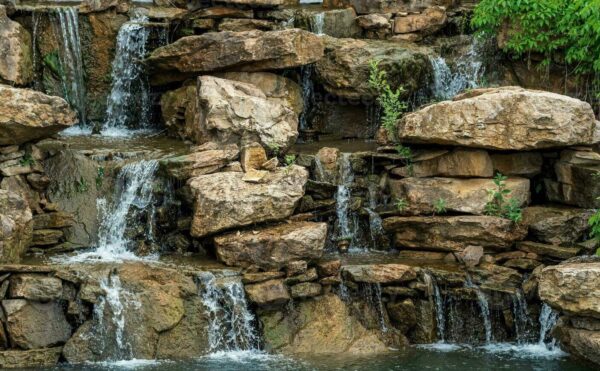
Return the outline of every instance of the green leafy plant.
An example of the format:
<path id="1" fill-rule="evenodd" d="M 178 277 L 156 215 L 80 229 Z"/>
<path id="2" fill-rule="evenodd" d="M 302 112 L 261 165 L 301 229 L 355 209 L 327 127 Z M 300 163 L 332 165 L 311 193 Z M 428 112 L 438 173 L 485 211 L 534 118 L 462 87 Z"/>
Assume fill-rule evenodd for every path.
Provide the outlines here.
<path id="1" fill-rule="evenodd" d="M 105 175 L 105 168 L 103 167 L 98 167 L 97 170 L 97 174 L 95 179 L 96 187 L 97 189 L 101 188 L 103 184 L 103 180 Z"/>
<path id="2" fill-rule="evenodd" d="M 89 189 L 89 187 L 87 181 L 82 177 L 80 177 L 80 179 L 75 181 L 75 189 L 77 193 L 84 193 L 88 191 Z"/>
<path id="3" fill-rule="evenodd" d="M 294 164 L 295 164 L 296 160 L 296 155 L 291 154 L 284 156 L 284 161 L 286 166 L 290 166 Z"/>
<path id="4" fill-rule="evenodd" d="M 532 54 L 543 55 L 541 67 L 547 67 L 554 61 L 565 61 L 576 74 L 595 74 L 596 86 L 599 78 L 597 74 L 600 70 L 600 0 L 481 0 L 475 9 L 471 24 L 476 29 L 480 35 L 495 36 L 502 32 L 504 37 L 502 46 L 505 51 L 516 57 L 528 57 Z"/>
<path id="5" fill-rule="evenodd" d="M 445 214 L 447 211 L 447 204 L 445 199 L 441 198 L 439 198 L 439 199 L 435 201 L 433 205 L 435 215 L 436 214 Z"/>
<path id="6" fill-rule="evenodd" d="M 489 199 L 485 206 L 484 211 L 486 215 L 502 217 L 511 220 L 516 223 L 520 222 L 522 219 L 522 212 L 518 200 L 512 198 L 508 198 L 508 196 L 512 191 L 506 187 L 506 183 L 507 177 L 498 172 L 493 180 L 495 187 L 494 189 L 489 189 L 488 192 Z"/>
<path id="7" fill-rule="evenodd" d="M 20 160 L 19 162 L 21 166 L 33 166 L 35 163 L 35 161 L 30 153 L 26 153 Z"/>
<path id="8" fill-rule="evenodd" d="M 600 245 L 600 209 L 598 209 L 590 218 L 588 222 L 591 229 L 590 230 L 590 237 L 594 240 L 595 240 L 597 246 Z M 600 246 L 596 251 L 596 255 L 600 255 Z M 600 198 L 597 199 L 600 200 Z"/>
<path id="9" fill-rule="evenodd" d="M 382 108 L 381 124 L 386 131 L 390 140 L 394 140 L 397 123 L 402 114 L 407 108 L 406 103 L 401 99 L 405 92 L 404 88 L 400 86 L 393 90 L 389 84 L 386 77 L 386 71 L 380 69 L 379 66 L 380 61 L 376 60 L 371 60 L 370 65 L 369 86 L 377 93 L 377 104 Z"/>
<path id="10" fill-rule="evenodd" d="M 396 150 L 400 156 L 402 156 L 406 162 L 406 166 L 408 167 L 408 172 L 410 176 L 414 175 L 413 153 L 410 147 L 401 144 L 397 146 L 396 145 Z"/>
<path id="11" fill-rule="evenodd" d="M 280 148 L 278 144 L 274 143 L 269 143 L 267 146 L 269 150 L 270 153 L 275 156 L 278 156 L 280 152 Z"/>
<path id="12" fill-rule="evenodd" d="M 409 205 L 407 200 L 403 198 L 396 198 L 395 203 L 396 209 L 401 212 L 403 212 L 407 210 Z"/>

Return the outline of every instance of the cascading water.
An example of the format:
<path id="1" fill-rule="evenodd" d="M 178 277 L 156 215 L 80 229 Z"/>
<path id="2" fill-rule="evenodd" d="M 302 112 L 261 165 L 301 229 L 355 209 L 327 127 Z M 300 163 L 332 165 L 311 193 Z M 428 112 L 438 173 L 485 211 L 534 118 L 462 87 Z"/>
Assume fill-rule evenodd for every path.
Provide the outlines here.
<path id="1" fill-rule="evenodd" d="M 531 332 L 531 322 L 528 309 L 527 303 L 521 290 L 517 290 L 517 292 L 512 297 L 512 302 L 513 316 L 515 325 L 516 339 L 518 344 L 525 344 L 530 342 Z"/>
<path id="2" fill-rule="evenodd" d="M 127 135 L 130 129 L 145 129 L 149 128 L 150 102 L 149 86 L 142 62 L 146 52 L 146 45 L 149 34 L 149 28 L 142 24 L 149 19 L 143 14 L 136 14 L 131 20 L 122 25 L 118 33 L 116 54 L 112 66 L 112 82 L 110 95 L 108 96 L 106 118 L 102 130 L 102 135 Z"/>
<path id="3" fill-rule="evenodd" d="M 306 65 L 301 67 L 301 83 L 303 102 L 303 110 L 300 115 L 299 120 L 299 127 L 300 131 L 304 131 L 309 129 L 308 120 L 308 116 L 315 104 L 314 97 L 314 84 L 312 78 L 314 67 L 313 65 Z"/>
<path id="4" fill-rule="evenodd" d="M 324 35 L 325 16 L 325 12 L 323 12 L 313 13 L 310 19 L 310 31 L 318 35 Z"/>
<path id="5" fill-rule="evenodd" d="M 85 89 L 81 46 L 79 34 L 78 7 L 58 7 L 52 10 L 51 16 L 53 27 L 58 40 L 59 46 L 58 54 L 60 63 L 61 80 L 65 98 L 78 113 L 80 122 L 84 127 L 86 124 L 86 94 Z M 36 23 L 34 19 L 34 28 L 37 28 Z"/>
<path id="6" fill-rule="evenodd" d="M 98 260 L 109 261 L 139 259 L 132 250 L 133 241 L 128 237 L 126 232 L 134 223 L 138 223 L 141 215 L 146 213 L 146 223 L 152 224 L 154 210 L 153 205 L 154 198 L 153 189 L 155 173 L 158 168 L 158 160 L 143 160 L 125 165 L 121 169 L 117 178 L 112 201 L 110 202 L 103 198 L 97 200 L 98 205 L 100 224 L 97 247 L 92 251 L 79 254 L 70 259 L 75 261 Z M 153 226 L 147 225 L 144 229 L 146 233 L 145 241 L 154 241 Z"/>
<path id="7" fill-rule="evenodd" d="M 493 335 L 491 317 L 488 300 L 486 296 L 479 287 L 472 282 L 471 278 L 467 274 L 467 278 L 465 282 L 465 287 L 469 288 L 474 290 L 478 300 L 478 304 L 482 318 L 484 326 L 485 332 L 485 343 L 490 344 L 493 340 Z"/>
<path id="8" fill-rule="evenodd" d="M 558 312 L 554 311 L 550 306 L 543 302 L 539 317 L 540 331 L 538 339 L 538 343 L 541 345 L 546 345 L 546 338 L 551 330 L 556 325 L 559 316 Z M 550 349 L 554 348 L 554 341 L 553 339 L 549 346 Z"/>
<path id="9" fill-rule="evenodd" d="M 353 247 L 352 242 L 354 238 L 354 232 L 353 223 L 351 219 L 350 203 L 351 199 L 351 185 L 354 180 L 354 175 L 350 160 L 350 153 L 343 153 L 339 160 L 339 182 L 336 195 L 336 212 L 338 224 L 338 238 L 341 242 L 343 240 L 349 242 L 349 248 Z"/>
<path id="10" fill-rule="evenodd" d="M 465 89 L 477 88 L 484 71 L 481 51 L 483 47 L 482 42 L 479 38 L 474 37 L 472 42 L 467 52 L 456 60 L 453 72 L 449 67 L 445 59 L 441 57 L 431 57 L 430 61 L 433 71 L 433 82 L 432 91 L 435 98 L 441 100 L 450 99 Z"/>
<path id="11" fill-rule="evenodd" d="M 430 301 L 432 301 L 435 309 L 436 323 L 437 334 L 439 343 L 445 343 L 446 332 L 445 309 L 445 304 L 438 285 L 435 279 L 432 275 L 428 273 L 424 273 L 423 277 L 427 288 L 428 288 L 428 296 Z"/>
<path id="12" fill-rule="evenodd" d="M 253 314 L 249 311 L 242 283 L 238 277 L 218 277 L 210 272 L 204 272 L 198 276 L 199 294 L 206 309 L 206 313 L 209 320 L 208 337 L 211 352 L 247 351 L 258 350 L 260 345 L 260 339 L 255 330 L 256 320 Z"/>

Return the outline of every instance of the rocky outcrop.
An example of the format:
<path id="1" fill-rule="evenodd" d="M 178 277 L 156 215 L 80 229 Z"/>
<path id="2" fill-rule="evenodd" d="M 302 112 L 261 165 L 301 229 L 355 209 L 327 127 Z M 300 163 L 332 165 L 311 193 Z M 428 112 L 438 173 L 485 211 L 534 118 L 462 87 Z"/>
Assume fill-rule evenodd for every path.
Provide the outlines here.
<path id="1" fill-rule="evenodd" d="M 291 298 L 286 285 L 285 285 L 283 280 L 276 279 L 278 280 L 270 280 L 256 284 L 246 285 L 245 290 L 249 301 L 260 306 L 278 306 L 287 303 Z"/>
<path id="2" fill-rule="evenodd" d="M 262 222 L 282 220 L 292 215 L 297 203 L 304 194 L 304 186 L 308 177 L 307 171 L 301 167 L 294 165 L 270 173 L 259 183 L 250 183 L 243 181 L 244 173 L 228 172 L 201 176 L 191 179 L 189 184 L 195 196 L 194 215 L 190 234 L 195 237 L 200 237 L 231 228 L 244 226 Z"/>
<path id="3" fill-rule="evenodd" d="M 505 87 L 501 88 L 479 89 L 455 97 L 453 101 L 446 101 L 434 104 L 405 116 L 398 123 L 398 139 L 402 142 L 452 145 L 503 150 L 528 150 L 586 144 L 592 144 L 596 123 L 593 111 L 588 103 L 572 98 L 552 93 L 522 89 L 517 87 Z"/>
<path id="4" fill-rule="evenodd" d="M 159 48 L 152 52 L 147 61 L 155 76 L 155 82 L 164 82 L 181 77 L 201 73 L 231 70 L 248 72 L 265 71 L 297 67 L 315 62 L 323 56 L 323 44 L 320 38 L 309 32 L 297 29 L 279 31 L 256 31 L 207 33 L 202 35 L 184 37 L 171 44 Z"/>
<path id="5" fill-rule="evenodd" d="M 374 60 L 379 60 L 379 69 L 387 71 L 386 79 L 393 88 L 403 86 L 409 94 L 428 84 L 431 69 L 431 65 L 428 58 L 429 50 L 412 44 L 400 44 L 393 42 L 369 40 L 339 39 L 324 36 L 325 44 L 325 56 L 316 63 L 317 78 L 328 93 L 341 97 L 357 100 L 374 97 L 374 92 L 369 84 L 370 63 Z"/>
<path id="6" fill-rule="evenodd" d="M 4 85 L 0 85 L 0 145 L 9 145 L 22 144 L 26 142 L 51 136 L 77 123 L 77 117 L 63 98 L 49 96 L 39 92 L 27 89 L 19 89 Z"/>
<path id="7" fill-rule="evenodd" d="M 224 167 L 232 161 L 239 157 L 239 148 L 234 144 L 220 146 L 213 142 L 209 142 L 201 146 L 194 148 L 194 152 L 184 155 L 161 160 L 160 165 L 169 176 L 183 181 L 196 176 L 213 173 Z"/>
<path id="8" fill-rule="evenodd" d="M 434 213 L 436 203 L 443 199 L 446 211 L 484 215 L 486 204 L 490 201 L 489 191 L 497 188 L 491 179 L 468 179 L 446 178 L 405 178 L 400 180 L 390 180 L 390 186 L 391 194 L 395 199 L 399 198 L 408 201 L 408 211 L 418 214 Z M 520 178 L 508 178 L 505 183 L 507 188 L 511 192 L 506 196 L 506 200 L 515 199 L 518 205 L 522 206 L 528 203 L 530 198 L 530 183 L 528 179 Z"/>
<path id="9" fill-rule="evenodd" d="M 451 151 L 442 150 L 432 151 L 426 151 L 415 155 L 410 165 L 405 166 L 392 169 L 390 173 L 404 177 L 430 177 L 434 176 L 449 177 L 478 177 L 489 178 L 494 175 L 494 166 L 491 158 L 487 151 L 479 150 L 470 150 L 458 148 Z"/>
<path id="10" fill-rule="evenodd" d="M 297 303 L 291 313 L 287 313 L 280 311 L 259 313 L 259 318 L 262 323 L 265 345 L 267 350 L 293 355 L 310 354 L 373 354 L 386 352 L 388 348 L 377 336 L 378 330 L 369 330 L 364 327 L 340 298 L 334 294 L 329 294 Z"/>
<path id="11" fill-rule="evenodd" d="M 0 82 L 21 85 L 26 85 L 30 83 L 33 77 L 33 67 L 31 53 L 31 36 L 27 30 L 18 23 L 11 20 L 7 17 L 6 10 L 4 5 L 0 5 L 0 49 L 3 53 L 0 56 Z"/>
<path id="12" fill-rule="evenodd" d="M 37 349 L 24 351 L 22 350 L 12 350 L 0 351 L 0 367 L 5 368 L 28 368 L 32 367 L 35 368 L 52 367 L 57 364 L 62 351 L 62 347 L 55 347 L 53 348 Z"/>
<path id="13" fill-rule="evenodd" d="M 25 200 L 13 192 L 4 190 L 0 190 L 0 225 L 2 233 L 0 233 L 0 263 L 12 263 L 19 262 L 32 241 L 33 231 L 33 226 L 32 213 L 28 205 Z"/>
<path id="14" fill-rule="evenodd" d="M 394 246 L 400 248 L 448 251 L 459 252 L 471 245 L 483 247 L 487 250 L 497 251 L 507 250 L 511 248 L 515 242 L 524 239 L 527 233 L 526 228 L 509 220 L 497 217 L 487 216 L 457 216 L 437 217 L 392 217 L 384 220 L 384 229 L 394 235 Z"/>
<path id="15" fill-rule="evenodd" d="M 212 141 L 219 143 L 233 143 L 244 145 L 257 141 L 265 147 L 274 146 L 284 150 L 294 143 L 298 134 L 297 129 L 297 116 L 291 108 L 280 101 L 272 101 L 259 89 L 253 85 L 207 76 L 198 77 L 198 118 L 193 129 L 193 137 L 197 143 Z"/>
<path id="16" fill-rule="evenodd" d="M 443 27 L 447 19 L 445 7 L 439 7 L 435 6 L 426 8 L 422 13 L 414 14 L 409 14 L 405 16 L 401 16 L 394 18 L 394 32 L 398 34 L 406 34 L 415 32 L 419 32 L 423 34 L 431 34 L 437 32 Z"/>
<path id="17" fill-rule="evenodd" d="M 327 223 L 297 222 L 243 232 L 235 232 L 216 237 L 215 242 L 216 253 L 218 259 L 228 265 L 241 267 L 256 266 L 266 270 L 273 269 L 277 270 L 286 266 L 291 262 L 299 260 L 312 261 L 322 256 L 327 234 Z"/>
<path id="18" fill-rule="evenodd" d="M 371 264 L 369 265 L 352 265 L 344 266 L 342 270 L 342 274 L 345 278 L 358 283 L 364 283 L 387 284 L 407 282 L 414 280 L 417 277 L 415 269 L 409 266 L 398 264 Z"/>
<path id="19" fill-rule="evenodd" d="M 596 207 L 600 207 L 600 200 L 597 198 L 600 193 L 600 183 L 597 178 L 597 174 L 600 170 L 600 154 L 592 151 L 588 147 L 586 151 L 580 148 L 580 150 L 566 150 L 561 152 L 560 159 L 555 163 L 554 168 L 557 177 L 556 180 L 548 178 L 545 179 L 545 184 L 547 195 L 550 201 L 586 208 Z"/>
<path id="20" fill-rule="evenodd" d="M 557 245 L 570 245 L 579 241 L 587 235 L 588 225 L 588 221 L 593 212 L 592 210 L 580 209 L 561 206 L 534 206 L 523 209 L 523 223 L 529 226 L 529 233 L 535 239 L 541 242 Z"/>

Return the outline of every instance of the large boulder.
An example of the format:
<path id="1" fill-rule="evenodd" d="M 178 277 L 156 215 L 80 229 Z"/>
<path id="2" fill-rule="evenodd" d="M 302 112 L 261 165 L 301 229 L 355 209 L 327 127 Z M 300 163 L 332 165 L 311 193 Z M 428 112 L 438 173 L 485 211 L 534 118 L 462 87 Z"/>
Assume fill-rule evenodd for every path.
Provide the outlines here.
<path id="1" fill-rule="evenodd" d="M 211 141 L 223 144 L 227 143 L 243 145 L 257 141 L 265 147 L 275 146 L 283 150 L 292 145 L 297 137 L 298 116 L 283 100 L 271 100 L 256 86 L 245 83 L 208 76 L 202 76 L 198 78 L 196 108 L 196 113 L 191 121 L 186 119 L 184 132 L 197 143 L 203 143 Z"/>
<path id="2" fill-rule="evenodd" d="M 409 14 L 405 16 L 396 17 L 394 20 L 394 33 L 403 34 L 417 32 L 424 34 L 431 34 L 436 32 L 442 28 L 446 22 L 447 18 L 445 7 L 435 6 L 426 8 L 422 13 L 416 14 Z"/>
<path id="3" fill-rule="evenodd" d="M 417 217 L 391 217 L 384 220 L 384 229 L 394 235 L 394 245 L 399 248 L 435 250 L 460 252 L 468 246 L 482 246 L 485 250 L 500 251 L 510 249 L 516 241 L 522 240 L 527 234 L 526 228 L 509 220 L 497 217 L 487 216 L 477 216 Z"/>
<path id="4" fill-rule="evenodd" d="M 557 180 L 545 179 L 546 191 L 549 199 L 552 201 L 584 208 L 600 207 L 600 199 L 597 198 L 600 194 L 600 183 L 598 180 L 597 175 L 600 170 L 600 154 L 589 150 L 566 150 L 561 152 L 560 160 L 555 163 L 554 169 L 557 176 Z"/>
<path id="5" fill-rule="evenodd" d="M 189 184 L 195 196 L 194 215 L 190 234 L 194 237 L 201 237 L 231 228 L 245 226 L 261 222 L 282 220 L 292 215 L 297 204 L 304 193 L 304 186 L 308 178 L 308 172 L 302 167 L 294 165 L 268 173 L 260 183 L 244 182 L 244 173 L 228 172 L 201 176 L 190 179 Z"/>
<path id="6" fill-rule="evenodd" d="M 483 215 L 486 204 L 490 201 L 489 191 L 497 188 L 492 179 L 477 179 L 435 178 L 406 178 L 398 180 L 390 180 L 391 196 L 395 198 L 405 199 L 408 203 L 408 210 L 416 214 L 433 213 L 437 202 L 443 200 L 447 211 Z M 523 178 L 508 178 L 505 183 L 508 190 L 512 191 L 506 196 L 506 200 L 515 199 L 518 205 L 522 206 L 528 203 L 530 198 L 530 180 Z"/>
<path id="7" fill-rule="evenodd" d="M 26 201 L 15 193 L 0 189 L 0 262 L 5 263 L 15 263 L 19 261 L 32 241 L 33 231 L 33 226 L 32 213 Z"/>
<path id="8" fill-rule="evenodd" d="M 391 86 L 395 88 L 401 85 L 405 88 L 408 94 L 413 93 L 429 83 L 431 65 L 428 57 L 429 49 L 411 44 L 401 44 L 396 42 L 372 40 L 342 39 L 323 37 L 325 41 L 325 56 L 316 63 L 316 76 L 327 92 L 340 97 L 358 100 L 366 98 L 373 98 L 375 91 L 369 86 L 370 63 L 375 60 L 379 60 L 379 68 L 387 73 L 386 77 Z"/>
<path id="9" fill-rule="evenodd" d="M 213 173 L 224 167 L 229 163 L 239 157 L 239 148 L 234 144 L 220 146 L 215 143 L 209 142 L 197 149 L 193 152 L 185 155 L 164 159 L 160 161 L 160 166 L 169 176 L 183 181 L 196 176 Z"/>
<path id="10" fill-rule="evenodd" d="M 18 23 L 9 19 L 6 13 L 6 9 L 4 5 L 0 5 L 0 49 L 2 52 L 0 56 L 0 82 L 21 85 L 26 85 L 30 83 L 33 77 L 33 68 L 31 52 L 31 36 L 27 30 Z"/>
<path id="11" fill-rule="evenodd" d="M 452 145 L 500 150 L 528 150 L 559 147 L 593 143 L 596 123 L 593 110 L 588 103 L 569 97 L 552 93 L 525 89 L 517 87 L 504 87 L 500 88 L 479 89 L 457 96 L 451 101 L 444 101 L 426 107 L 403 117 L 398 123 L 397 137 L 401 142 Z"/>
<path id="12" fill-rule="evenodd" d="M 293 313 L 281 311 L 259 313 L 259 318 L 263 326 L 263 338 L 265 342 L 265 348 L 269 351 L 274 351 L 290 355 L 339 354 L 373 354 L 387 352 L 388 348 L 377 336 L 378 330 L 367 330 L 357 318 L 353 316 L 350 308 L 335 294 L 326 294 L 315 298 L 298 302 L 289 310 Z"/>
<path id="13" fill-rule="evenodd" d="M 20 89 L 0 84 L 0 145 L 17 145 L 34 140 L 51 136 L 77 123 L 77 116 L 65 100 L 59 97 L 51 96 L 29 89 Z"/>
<path id="14" fill-rule="evenodd" d="M 2 306 L 6 314 L 7 322 L 7 329 L 11 343 L 24 349 L 35 349 L 48 347 L 65 343 L 71 335 L 71 327 L 65 316 L 61 305 L 57 302 L 41 303 L 21 299 L 2 300 Z"/>
<path id="15" fill-rule="evenodd" d="M 54 367 L 58 362 L 62 351 L 62 347 L 55 347 L 53 348 L 27 350 L 10 350 L 0 351 L 0 367 L 4 369 L 15 368 L 21 369 L 32 368 L 47 368 Z"/>
<path id="16" fill-rule="evenodd" d="M 400 264 L 369 264 L 367 265 L 350 265 L 342 267 L 342 274 L 345 278 L 358 283 L 381 284 L 401 283 L 411 281 L 417 278 L 416 270 L 409 266 Z"/>
<path id="17" fill-rule="evenodd" d="M 542 271 L 538 288 L 540 299 L 554 308 L 558 309 L 563 312 L 579 316 L 592 317 L 600 320 L 600 263 L 596 262 L 590 263 L 570 263 L 547 267 Z"/>
<path id="18" fill-rule="evenodd" d="M 487 151 L 481 150 L 471 150 L 458 148 L 451 151 L 441 150 L 425 151 L 422 153 L 415 153 L 413 160 L 409 165 L 393 169 L 391 173 L 404 177 L 430 177 L 434 176 L 451 177 L 479 177 L 488 178 L 492 177 L 494 168 L 492 160 Z"/>
<path id="19" fill-rule="evenodd" d="M 201 73 L 231 70 L 248 72 L 265 71 L 298 67 L 318 61 L 323 55 L 323 44 L 320 38 L 312 33 L 297 29 L 289 29 L 280 31 L 215 32 L 201 35 L 184 37 L 171 44 L 155 49 L 147 60 L 152 72 L 156 83 L 177 80 Z"/>
<path id="20" fill-rule="evenodd" d="M 579 241 L 583 238 L 587 236 L 587 231 L 589 227 L 588 220 L 594 211 L 587 209 L 582 209 L 560 206 L 534 206 L 523 209 L 523 223 L 529 226 L 529 232 L 532 237 L 539 241 L 556 245 L 568 245 Z"/>
<path id="21" fill-rule="evenodd" d="M 249 301 L 259 306 L 275 306 L 287 303 L 291 298 L 286 285 L 285 285 L 283 280 L 279 279 L 275 279 L 255 284 L 246 285 L 245 290 Z"/>
<path id="22" fill-rule="evenodd" d="M 296 222 L 289 224 L 285 224 L 243 232 L 235 232 L 216 237 L 215 242 L 216 253 L 218 259 L 228 265 L 233 266 L 245 267 L 253 265 L 268 270 L 278 270 L 297 260 L 315 260 L 322 256 L 327 234 L 327 223 Z"/>

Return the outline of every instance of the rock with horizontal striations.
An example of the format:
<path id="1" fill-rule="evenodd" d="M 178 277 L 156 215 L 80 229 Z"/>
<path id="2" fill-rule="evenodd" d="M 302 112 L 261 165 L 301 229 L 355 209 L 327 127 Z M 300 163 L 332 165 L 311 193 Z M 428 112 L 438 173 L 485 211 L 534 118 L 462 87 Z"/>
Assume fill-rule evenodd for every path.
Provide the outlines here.
<path id="1" fill-rule="evenodd" d="M 258 143 L 254 142 L 247 145 L 242 148 L 240 160 L 242 168 L 246 172 L 252 169 L 256 170 L 261 169 L 262 165 L 267 161 L 267 155 L 265 149 Z"/>
<path id="2" fill-rule="evenodd" d="M 582 249 L 578 247 L 563 247 L 554 245 L 550 245 L 528 241 L 523 241 L 518 243 L 517 244 L 517 248 L 522 251 L 560 260 L 563 260 L 571 258 L 577 255 Z"/>
<path id="3" fill-rule="evenodd" d="M 394 33 L 399 34 L 418 32 L 425 35 L 434 33 L 440 30 L 445 24 L 447 20 L 446 10 L 444 7 L 436 6 L 425 8 L 425 10 L 421 13 L 415 14 L 411 14 L 394 18 Z"/>
<path id="4" fill-rule="evenodd" d="M 399 264 L 370 264 L 368 265 L 350 265 L 342 267 L 342 275 L 347 279 L 361 283 L 378 283 L 382 284 L 406 282 L 416 279 L 416 271 L 410 266 Z"/>
<path id="5" fill-rule="evenodd" d="M 65 100 L 59 97 L 51 96 L 29 89 L 20 89 L 0 84 L 0 145 L 22 144 L 26 142 L 49 137 L 73 125 L 78 122 L 76 114 L 69 106 Z"/>
<path id="6" fill-rule="evenodd" d="M 517 87 L 479 89 L 457 96 L 451 101 L 445 101 L 434 104 L 404 116 L 398 123 L 397 140 L 409 143 L 418 143 L 452 145 L 500 150 L 516 150 L 520 151 L 588 144 L 593 142 L 596 123 L 592 108 L 588 103 L 569 97 L 548 92 L 529 90 Z"/>
<path id="7" fill-rule="evenodd" d="M 0 55 L 0 82 L 5 82 L 10 84 L 25 85 L 29 84 L 33 78 L 33 68 L 31 52 L 31 35 L 25 28 L 18 23 L 7 17 L 5 6 L 0 5 L 0 49 L 2 52 Z"/>
<path id="8" fill-rule="evenodd" d="M 443 199 L 447 211 L 474 214 L 484 214 L 486 204 L 489 202 L 489 191 L 497 188 L 492 179 L 468 179 L 446 178 L 406 178 L 398 180 L 390 180 L 390 190 L 393 198 L 405 199 L 408 203 L 408 210 L 416 214 L 423 214 L 435 212 L 436 203 Z M 515 199 L 518 205 L 522 206 L 528 203 L 530 198 L 530 180 L 523 178 L 508 178 L 505 183 L 507 188 L 512 192 L 505 196 L 507 200 Z"/>
<path id="9" fill-rule="evenodd" d="M 596 365 L 600 365 L 600 331 L 593 331 L 575 328 L 563 322 L 558 324 L 556 328 L 552 333 L 553 337 L 555 337 L 569 354 L 577 358 L 586 360 L 595 363 Z"/>
<path id="10" fill-rule="evenodd" d="M 61 305 L 55 301 L 46 303 L 32 302 L 22 299 L 2 300 L 2 306 L 6 314 L 7 322 L 7 329 L 12 344 L 24 349 L 31 349 L 44 348 L 65 343 L 69 338 L 71 334 L 71 326 L 67 321 Z"/>
<path id="11" fill-rule="evenodd" d="M 304 193 L 304 189 L 309 173 L 302 167 L 294 165 L 268 173 L 261 183 L 251 183 L 243 181 L 244 173 L 230 172 L 206 175 L 193 178 L 188 182 L 195 196 L 194 215 L 191 228 L 191 235 L 197 238 L 228 229 L 262 222 L 282 220 L 292 215 L 297 204 Z"/>
<path id="12" fill-rule="evenodd" d="M 20 274 L 11 276 L 10 283 L 9 296 L 14 299 L 19 298 L 43 302 L 60 299 L 63 293 L 63 289 L 62 280 L 58 278 L 35 274 Z"/>
<path id="13" fill-rule="evenodd" d="M 560 159 L 555 164 L 554 169 L 557 176 L 557 180 L 545 179 L 546 192 L 550 201 L 586 208 L 600 207 L 600 199 L 597 198 L 600 193 L 600 183 L 596 175 L 600 172 L 600 154 L 590 150 L 584 151 L 576 151 L 566 150 L 561 152 Z"/>
<path id="14" fill-rule="evenodd" d="M 404 177 L 430 177 L 434 176 L 451 177 L 492 177 L 494 168 L 489 154 L 483 150 L 471 150 L 458 148 L 450 152 L 446 151 L 434 151 L 420 155 L 416 154 L 411 165 L 393 169 L 392 174 L 398 175 Z"/>
<path id="15" fill-rule="evenodd" d="M 62 228 L 69 227 L 75 224 L 73 214 L 65 212 L 59 211 L 47 213 L 42 214 L 38 214 L 33 217 L 33 229 L 41 229 Z"/>
<path id="16" fill-rule="evenodd" d="M 232 70 L 236 71 L 253 72 L 292 68 L 316 62 L 323 57 L 323 43 L 319 37 L 307 31 L 296 29 L 277 31 L 216 32 L 184 37 L 171 44 L 155 49 L 146 61 L 154 75 L 153 82 L 158 83 L 164 83 L 176 80 L 182 80 L 188 77 L 201 73 Z"/>
<path id="17" fill-rule="evenodd" d="M 285 0 L 220 0 L 219 2 L 221 3 L 239 5 L 248 6 L 254 8 L 276 8 L 286 3 Z"/>
<path id="18" fill-rule="evenodd" d="M 214 240 L 217 258 L 228 265 L 241 267 L 256 266 L 266 270 L 275 270 L 283 268 L 291 262 L 299 260 L 315 260 L 322 256 L 327 234 L 327 223 L 297 222 L 242 232 L 235 232 L 216 237 Z"/>
<path id="19" fill-rule="evenodd" d="M 588 222 L 594 210 L 586 209 L 581 209 L 556 205 L 558 206 L 534 206 L 523 209 L 523 223 L 529 226 L 530 235 L 536 240 L 549 244 L 560 245 L 571 245 L 587 236 L 587 231 L 589 227 Z"/>
<path id="20" fill-rule="evenodd" d="M 4 190 L 0 190 L 0 232 L 0 263 L 18 263 L 32 241 L 33 229 L 32 213 L 27 203 L 23 198 L 12 192 Z"/>
<path id="21" fill-rule="evenodd" d="M 58 362 L 62 351 L 62 347 L 55 347 L 53 348 L 26 350 L 10 350 L 0 351 L 0 368 L 17 368 L 21 369 L 28 368 L 47 368 L 54 367 Z"/>
<path id="22" fill-rule="evenodd" d="M 298 117 L 291 108 L 281 100 L 271 100 L 259 89 L 255 85 L 207 76 L 200 76 L 198 80 L 197 91 L 198 95 L 197 108 L 198 116 L 191 130 L 191 137 L 197 144 L 212 141 L 219 143 L 234 143 L 242 146 L 254 142 L 258 142 L 264 147 L 276 147 L 284 151 L 294 143 L 298 135 Z"/>
<path id="23" fill-rule="evenodd" d="M 439 216 L 431 217 L 391 217 L 384 220 L 384 229 L 394 235 L 394 245 L 398 248 L 425 249 L 430 250 L 460 252 L 469 245 L 482 246 L 485 250 L 500 251 L 510 249 L 516 241 L 524 239 L 527 234 L 526 228 L 507 219 L 490 216 L 451 216 L 445 217 Z"/>
<path id="24" fill-rule="evenodd" d="M 493 167 L 495 171 L 507 176 L 521 176 L 530 178 L 541 173 L 542 170 L 543 160 L 541 153 L 537 152 L 526 152 L 522 153 L 502 154 L 500 153 L 492 154 L 491 157 L 493 163 Z"/>
<path id="25" fill-rule="evenodd" d="M 292 298 L 301 298 L 301 299 L 318 296 L 322 293 L 322 287 L 319 283 L 307 282 L 302 282 L 304 283 L 299 283 L 291 287 L 290 290 Z"/>
<path id="26" fill-rule="evenodd" d="M 539 283 L 539 298 L 554 308 L 573 315 L 591 317 L 600 319 L 600 275 L 600 263 L 594 262 L 590 263 L 570 263 L 546 267 L 542 272 Z"/>
<path id="27" fill-rule="evenodd" d="M 431 68 L 428 55 L 432 52 L 428 49 L 411 44 L 400 44 L 395 42 L 374 40 L 340 39 L 328 37 L 322 37 L 325 42 L 325 56 L 315 64 L 316 77 L 323 85 L 327 92 L 340 97 L 351 99 L 373 98 L 374 92 L 369 84 L 370 64 L 373 60 L 378 60 L 380 69 L 386 71 L 386 77 L 390 85 L 394 88 L 402 85 L 409 94 L 417 91 L 423 86 L 428 85 Z"/>
<path id="28" fill-rule="evenodd" d="M 286 285 L 284 284 L 283 280 L 275 279 L 256 284 L 245 285 L 245 290 L 250 302 L 260 306 L 273 306 L 287 303 L 291 298 Z"/>
<path id="29" fill-rule="evenodd" d="M 384 14 L 370 14 L 366 15 L 362 15 L 357 18 L 357 22 L 360 27 L 366 30 L 388 29 L 392 27 L 391 26 L 390 19 Z"/>
<path id="30" fill-rule="evenodd" d="M 210 142 L 200 147 L 194 152 L 181 156 L 164 159 L 159 162 L 162 169 L 164 169 L 169 176 L 183 181 L 196 176 L 214 173 L 224 167 L 230 162 L 238 158 L 239 154 L 239 149 L 237 145 L 231 144 L 220 146 Z"/>

